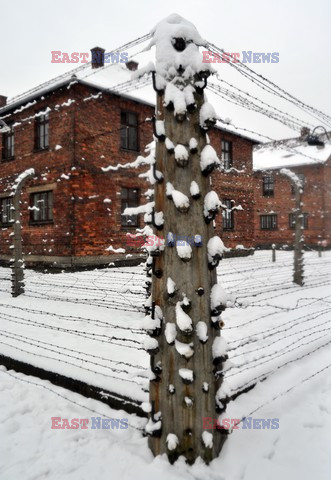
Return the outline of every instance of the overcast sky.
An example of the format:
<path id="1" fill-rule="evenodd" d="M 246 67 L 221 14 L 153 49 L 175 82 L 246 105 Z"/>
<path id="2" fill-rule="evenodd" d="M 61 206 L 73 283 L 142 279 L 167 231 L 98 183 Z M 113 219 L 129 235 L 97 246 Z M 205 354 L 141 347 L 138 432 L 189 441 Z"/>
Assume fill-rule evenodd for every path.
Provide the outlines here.
<path id="1" fill-rule="evenodd" d="M 278 0 L 273 2 L 264 0 L 127 0 L 123 1 L 105 0 L 58 0 L 54 1 L 40 0 L 0 0 L 1 10 L 1 38 L 0 47 L 1 57 L 0 94 L 11 97 L 37 85 L 76 66 L 70 64 L 51 64 L 51 50 L 59 50 L 65 52 L 84 52 L 97 45 L 102 46 L 108 51 L 148 32 L 158 21 L 171 13 L 178 13 L 194 23 L 203 37 L 230 52 L 239 52 L 251 50 L 255 52 L 279 52 L 279 63 L 249 65 L 257 71 L 307 103 L 331 115 L 331 70 L 329 56 L 331 35 L 330 30 L 331 0 Z M 236 117 L 248 127 L 279 136 L 292 136 L 291 131 L 274 122 L 266 124 L 260 114 L 250 118 L 236 110 Z M 217 103 L 218 109 L 231 116 L 232 106 L 224 103 Z M 220 65 L 219 70 L 221 74 L 229 66 Z M 278 105 L 278 99 L 274 98 L 274 105 Z M 316 126 L 319 122 L 313 119 Z"/>

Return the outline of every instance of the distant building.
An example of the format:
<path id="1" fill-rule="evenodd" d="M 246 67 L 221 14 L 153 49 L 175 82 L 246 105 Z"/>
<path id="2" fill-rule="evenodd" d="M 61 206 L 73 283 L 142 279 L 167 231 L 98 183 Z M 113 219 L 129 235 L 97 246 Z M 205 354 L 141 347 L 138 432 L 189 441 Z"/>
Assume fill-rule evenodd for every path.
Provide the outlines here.
<path id="1" fill-rule="evenodd" d="M 146 100 L 146 89 L 137 90 L 130 96 L 126 93 L 130 87 L 131 71 L 137 68 L 135 61 L 127 64 L 89 65 L 74 74 L 70 72 L 19 96 L 6 103 L 6 97 L 0 97 L 0 117 L 10 126 L 10 131 L 2 134 L 0 153 L 0 261 L 7 262 L 11 258 L 12 232 L 11 187 L 17 175 L 32 167 L 37 171 L 35 179 L 27 183 L 22 192 L 22 205 L 23 247 L 27 264 L 54 264 L 60 267 L 106 264 L 115 260 L 137 257 L 137 248 L 127 245 L 127 235 L 143 225 L 143 218 L 122 216 L 124 209 L 146 203 L 144 193 L 150 186 L 140 175 L 147 168 L 102 171 L 102 167 L 113 166 L 134 161 L 138 155 L 145 155 L 144 147 L 153 140 L 152 123 L 144 121 L 154 115 L 154 104 Z M 221 235 L 226 246 L 236 248 L 239 244 L 250 248 L 253 243 L 253 184 L 252 151 L 255 141 L 223 129 L 215 128 L 210 133 L 211 142 L 226 164 L 227 174 L 215 172 L 212 177 L 213 186 L 228 209 L 219 217 L 215 227 L 217 233 Z"/>
<path id="2" fill-rule="evenodd" d="M 295 139 L 283 140 L 260 145 L 255 147 L 253 156 L 254 168 L 254 214 L 255 246 L 263 248 L 275 244 L 279 247 L 293 245 L 295 224 L 293 214 L 295 203 L 294 191 L 289 179 L 280 173 L 281 168 L 287 168 L 297 174 L 304 184 L 302 200 L 303 204 L 304 242 L 306 246 L 315 248 L 320 244 L 326 247 L 331 247 L 331 143 L 325 135 L 321 137 L 325 143 L 324 147 L 309 146 L 307 142 L 308 131 L 303 130 L 301 137 Z"/>

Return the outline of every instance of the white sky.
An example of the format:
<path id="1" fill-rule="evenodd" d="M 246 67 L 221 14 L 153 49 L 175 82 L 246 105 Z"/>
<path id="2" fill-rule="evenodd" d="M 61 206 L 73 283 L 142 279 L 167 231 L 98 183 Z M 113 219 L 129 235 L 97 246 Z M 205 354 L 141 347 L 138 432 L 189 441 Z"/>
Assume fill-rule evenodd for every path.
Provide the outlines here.
<path id="1" fill-rule="evenodd" d="M 279 64 L 252 64 L 251 67 L 303 101 L 331 115 L 331 70 L 329 62 L 331 4 L 330 0 L 280 0 L 276 1 L 258 0 L 162 0 L 126 0 L 122 2 L 111 0 L 57 0 L 52 2 L 44 0 L 0 0 L 1 24 L 1 34 L 0 51 L 1 55 L 0 94 L 10 97 L 20 93 L 77 66 L 77 64 L 52 64 L 50 51 L 57 50 L 70 53 L 75 51 L 84 52 L 97 45 L 102 46 L 108 51 L 146 33 L 160 20 L 171 13 L 176 12 L 194 23 L 203 37 L 228 51 L 235 52 L 250 50 L 257 52 L 279 52 L 280 60 Z M 224 118 L 230 116 L 237 124 L 278 138 L 296 136 L 295 132 L 258 114 L 250 114 L 218 98 L 215 109 Z M 298 110 L 272 96 L 267 99 L 261 90 L 257 90 L 247 81 L 233 76 L 233 69 L 226 65 L 220 65 L 218 69 L 221 75 L 247 91 L 251 91 L 277 106 L 301 118 L 308 118 Z M 322 122 L 311 119 L 315 126 Z"/>

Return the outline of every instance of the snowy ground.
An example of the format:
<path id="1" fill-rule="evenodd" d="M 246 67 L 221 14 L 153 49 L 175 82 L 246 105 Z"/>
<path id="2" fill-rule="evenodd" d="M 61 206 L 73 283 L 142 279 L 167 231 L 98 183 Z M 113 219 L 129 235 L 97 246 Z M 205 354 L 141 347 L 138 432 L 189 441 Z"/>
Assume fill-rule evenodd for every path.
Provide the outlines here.
<path id="1" fill-rule="evenodd" d="M 151 458 L 146 442 L 136 430 L 102 431 L 80 430 L 66 431 L 50 429 L 50 416 L 87 417 L 94 414 L 52 393 L 57 392 L 108 417 L 122 418 L 127 415 L 39 380 L 10 372 L 13 376 L 47 386 L 52 391 L 9 377 L 7 372 L 0 372 L 1 405 L 0 422 L 1 437 L 6 443 L 0 454 L 0 479 L 37 478 L 110 478 L 121 476 L 125 479 L 153 478 L 157 475 L 166 478 L 204 478 L 234 480 L 287 478 L 303 480 L 315 474 L 319 480 L 329 478 L 331 469 L 331 454 L 327 436 L 331 425 L 331 379 L 330 356 L 331 346 L 331 254 L 325 253 L 321 259 L 313 252 L 305 254 L 305 286 L 301 288 L 292 284 L 292 252 L 277 252 L 277 263 L 271 263 L 271 252 L 258 252 L 252 257 L 224 260 L 219 267 L 219 280 L 225 288 L 237 297 L 237 306 L 226 311 L 223 334 L 229 345 L 232 365 L 225 376 L 233 393 L 260 380 L 254 389 L 229 404 L 226 416 L 234 419 L 250 414 L 255 418 L 279 418 L 279 430 L 234 430 L 219 457 L 207 472 L 201 465 L 189 468 L 182 464 L 169 468 L 164 460 Z M 146 399 L 148 357 L 140 347 L 144 336 L 141 330 L 143 294 L 141 289 L 144 278 L 142 267 L 135 267 L 69 274 L 49 275 L 33 272 L 27 274 L 26 295 L 14 300 L 9 296 L 10 271 L 0 268 L 0 315 L 2 326 L 0 334 L 0 353 L 142 400 Z M 129 424 L 138 425 L 138 420 L 130 416 Z"/>

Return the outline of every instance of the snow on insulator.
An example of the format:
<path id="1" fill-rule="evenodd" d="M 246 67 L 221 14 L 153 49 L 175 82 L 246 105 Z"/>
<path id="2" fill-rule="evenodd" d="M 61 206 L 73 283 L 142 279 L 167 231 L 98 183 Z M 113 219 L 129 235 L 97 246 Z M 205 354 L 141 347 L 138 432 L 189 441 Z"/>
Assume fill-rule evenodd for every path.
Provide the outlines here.
<path id="1" fill-rule="evenodd" d="M 188 164 L 189 157 L 189 153 L 185 146 L 181 144 L 178 144 L 175 148 L 175 159 L 177 164 L 182 167 L 186 167 Z"/>
<path id="2" fill-rule="evenodd" d="M 177 209 L 182 213 L 186 213 L 188 210 L 190 206 L 190 202 L 188 197 L 181 192 L 174 189 L 171 193 L 172 199 Z"/>
<path id="3" fill-rule="evenodd" d="M 173 233 L 172 232 L 168 232 L 166 236 L 166 245 L 170 247 L 173 247 L 175 244 L 175 238 Z"/>
<path id="4" fill-rule="evenodd" d="M 216 192 L 215 191 L 211 191 L 206 194 L 204 201 L 204 214 L 206 221 L 210 222 L 210 221 L 214 219 L 216 214 L 219 210 L 221 206 L 221 202 Z"/>
<path id="5" fill-rule="evenodd" d="M 152 406 L 150 402 L 143 402 L 141 405 L 142 410 L 147 413 L 150 413 L 152 410 Z"/>
<path id="6" fill-rule="evenodd" d="M 174 394 L 175 392 L 175 388 L 173 384 L 169 384 L 168 389 L 168 390 L 170 394 Z"/>
<path id="7" fill-rule="evenodd" d="M 168 152 L 169 153 L 174 153 L 175 149 L 175 147 L 172 141 L 167 137 L 165 140 L 165 145 Z"/>
<path id="8" fill-rule="evenodd" d="M 208 329 L 207 324 L 203 321 L 198 321 L 196 325 L 196 331 L 198 338 L 202 343 L 206 343 L 208 339 Z"/>
<path id="9" fill-rule="evenodd" d="M 207 48 L 207 42 L 202 38 L 193 24 L 177 14 L 172 14 L 157 24 L 152 31 L 152 38 L 149 47 L 156 46 L 156 73 L 160 75 L 167 80 L 171 80 L 173 76 L 178 76 L 177 71 L 180 67 L 184 70 L 183 74 L 184 78 L 191 77 L 195 74 L 202 71 L 207 72 L 215 72 L 210 63 L 204 63 L 202 55 L 199 51 L 199 46 L 203 46 Z"/>
<path id="10" fill-rule="evenodd" d="M 214 108 L 210 103 L 206 102 L 202 105 L 199 116 L 200 124 L 201 129 L 207 130 L 213 126 L 214 126 L 218 118 Z"/>
<path id="11" fill-rule="evenodd" d="M 184 399 L 185 405 L 188 407 L 192 407 L 193 405 L 193 399 L 191 397 L 185 396 Z"/>
<path id="12" fill-rule="evenodd" d="M 145 316 L 142 322 L 142 325 L 143 329 L 149 333 L 151 333 L 160 328 L 161 326 L 161 320 L 157 318 L 158 319 L 152 319 L 150 315 L 146 315 L 148 316 Z"/>
<path id="13" fill-rule="evenodd" d="M 164 239 L 160 238 L 158 238 L 158 246 L 155 241 L 153 245 L 149 245 L 145 247 L 147 252 L 153 257 L 159 256 L 162 251 L 163 251 L 165 247 L 164 243 Z"/>
<path id="14" fill-rule="evenodd" d="M 190 193 L 192 197 L 192 198 L 197 199 L 200 197 L 200 190 L 198 185 L 197 182 L 193 181 L 192 181 L 190 185 Z"/>
<path id="15" fill-rule="evenodd" d="M 174 295 L 176 290 L 176 285 L 174 281 L 169 277 L 167 279 L 167 292 L 170 297 Z"/>
<path id="16" fill-rule="evenodd" d="M 191 302 L 185 294 L 183 292 L 183 299 L 181 303 L 181 305 L 185 308 L 189 308 L 191 306 Z"/>
<path id="17" fill-rule="evenodd" d="M 207 393 L 209 390 L 209 386 L 207 382 L 203 382 L 202 388 L 203 392 Z"/>
<path id="18" fill-rule="evenodd" d="M 207 245 L 208 261 L 209 265 L 212 267 L 216 267 L 221 259 L 223 258 L 223 255 L 226 250 L 226 248 L 224 245 L 223 241 L 217 236 L 213 236 L 215 237 L 210 238 Z"/>
<path id="19" fill-rule="evenodd" d="M 191 260 L 192 256 L 192 249 L 188 242 L 182 241 L 177 241 L 176 244 L 176 248 L 178 256 L 185 262 Z"/>
<path id="20" fill-rule="evenodd" d="M 158 305 L 156 305 L 154 311 L 154 315 L 156 319 L 163 320 L 163 313 L 161 307 Z"/>
<path id="21" fill-rule="evenodd" d="M 145 427 L 145 430 L 147 434 L 152 435 L 154 434 L 162 428 L 162 424 L 161 420 L 155 422 L 151 417 Z"/>
<path id="22" fill-rule="evenodd" d="M 197 140 L 193 137 L 189 140 L 189 148 L 191 153 L 196 153 L 198 148 L 198 144 Z"/>
<path id="23" fill-rule="evenodd" d="M 153 353 L 157 351 L 159 347 L 158 341 L 154 338 L 150 337 L 147 337 L 144 341 L 144 347 L 147 352 Z"/>
<path id="24" fill-rule="evenodd" d="M 167 322 L 165 328 L 165 334 L 166 340 L 168 344 L 173 344 L 175 341 L 177 334 L 176 325 L 173 323 Z"/>
<path id="25" fill-rule="evenodd" d="M 164 139 L 165 139 L 165 128 L 164 121 L 162 120 L 156 120 L 155 123 L 155 131 L 156 135 L 158 138 L 160 137 Z"/>
<path id="26" fill-rule="evenodd" d="M 221 401 L 231 396 L 231 389 L 227 381 L 225 380 L 224 379 L 221 385 L 216 394 L 216 396 L 217 400 Z"/>
<path id="27" fill-rule="evenodd" d="M 198 234 L 196 235 L 194 235 L 194 245 L 197 247 L 201 247 L 203 243 L 202 244 L 203 240 L 202 242 L 202 236 Z"/>
<path id="28" fill-rule="evenodd" d="M 154 215 L 154 222 L 156 226 L 163 226 L 164 224 L 164 216 L 163 212 L 155 212 Z"/>
<path id="29" fill-rule="evenodd" d="M 177 325 L 182 332 L 187 333 L 191 333 L 193 329 L 192 323 L 192 319 L 186 314 L 182 308 L 181 303 L 182 302 L 177 302 L 176 307 L 176 321 Z"/>
<path id="30" fill-rule="evenodd" d="M 168 450 L 171 451 L 175 450 L 177 447 L 179 443 L 178 437 L 174 434 L 173 433 L 169 433 L 167 436 L 166 441 Z"/>
<path id="31" fill-rule="evenodd" d="M 180 368 L 179 371 L 179 376 L 182 378 L 183 382 L 188 384 L 193 383 L 194 379 L 194 374 L 192 370 L 185 368 Z"/>
<path id="32" fill-rule="evenodd" d="M 173 105 L 174 109 L 174 114 L 178 116 L 186 116 L 186 102 L 184 92 L 171 83 L 167 83 L 164 98 L 164 103 L 167 108 Z"/>
<path id="33" fill-rule="evenodd" d="M 202 441 L 205 447 L 211 449 L 213 446 L 213 436 L 210 432 L 204 431 L 202 434 Z"/>
<path id="34" fill-rule="evenodd" d="M 211 306 L 212 316 L 214 316 L 218 315 L 224 311 L 227 306 L 231 306 L 234 302 L 234 296 L 226 292 L 220 284 L 215 284 L 212 288 L 210 297 L 211 299 Z"/>
<path id="35" fill-rule="evenodd" d="M 226 341 L 223 337 L 219 336 L 214 339 L 212 347 L 212 355 L 214 359 L 220 358 L 222 357 L 226 357 L 227 353 L 227 350 L 228 346 Z"/>
<path id="36" fill-rule="evenodd" d="M 193 110 L 196 106 L 196 104 L 194 96 L 195 90 L 193 86 L 191 85 L 187 85 L 184 89 L 184 93 L 185 99 L 187 106 L 188 110 Z"/>
<path id="37" fill-rule="evenodd" d="M 221 165 L 220 161 L 217 156 L 217 154 L 215 150 L 212 146 L 208 144 L 203 149 L 201 153 L 201 157 L 200 162 L 201 170 L 204 175 L 207 175 L 213 171 L 213 170 Z"/>
<path id="38" fill-rule="evenodd" d="M 175 190 L 173 186 L 170 182 L 167 182 L 166 187 L 166 194 L 167 198 L 171 199 L 172 197 L 172 192 Z"/>
<path id="39" fill-rule="evenodd" d="M 179 355 L 183 356 L 187 359 L 191 358 L 193 355 L 194 354 L 193 343 L 188 343 L 190 344 L 183 343 L 177 340 L 175 340 L 175 346 L 176 350 L 179 354 Z"/>

